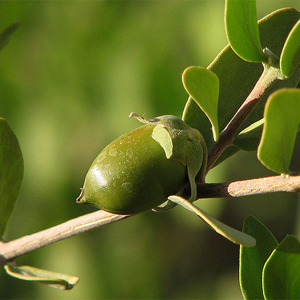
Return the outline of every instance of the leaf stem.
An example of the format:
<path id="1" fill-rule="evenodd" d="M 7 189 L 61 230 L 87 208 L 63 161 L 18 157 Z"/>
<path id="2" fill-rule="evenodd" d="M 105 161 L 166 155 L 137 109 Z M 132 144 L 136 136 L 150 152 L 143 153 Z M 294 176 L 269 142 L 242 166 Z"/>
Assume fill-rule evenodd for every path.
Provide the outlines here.
<path id="1" fill-rule="evenodd" d="M 232 118 L 220 134 L 219 139 L 211 148 L 208 157 L 208 163 L 206 173 L 211 169 L 216 161 L 220 156 L 225 149 L 233 143 L 234 136 L 242 124 L 259 101 L 271 86 L 273 84 L 279 79 L 283 79 L 279 69 L 265 64 L 263 64 L 264 70 L 253 89 L 246 99 Z"/>
<path id="2" fill-rule="evenodd" d="M 20 256 L 38 249 L 53 243 L 102 226 L 112 223 L 133 215 L 118 215 L 99 210 L 95 212 L 81 216 L 45 230 L 29 235 L 20 238 L 6 243 L 0 241 L 0 264 L 4 264 Z M 237 197 L 277 192 L 300 192 L 300 175 L 291 176 L 284 178 L 280 176 L 276 176 L 226 183 L 209 184 L 205 183 L 198 184 L 198 198 L 214 198 Z"/>

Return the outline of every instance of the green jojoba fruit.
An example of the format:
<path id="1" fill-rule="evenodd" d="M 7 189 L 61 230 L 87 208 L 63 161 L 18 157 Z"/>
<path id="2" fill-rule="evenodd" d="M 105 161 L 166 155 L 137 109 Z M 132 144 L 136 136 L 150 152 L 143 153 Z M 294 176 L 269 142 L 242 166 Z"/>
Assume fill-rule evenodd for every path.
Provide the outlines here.
<path id="1" fill-rule="evenodd" d="M 174 195 L 181 191 L 189 181 L 191 185 L 191 200 L 195 200 L 197 191 L 195 180 L 204 180 L 207 157 L 206 145 L 202 136 L 198 130 L 191 128 L 178 117 L 167 115 L 148 120 L 132 112 L 129 117 L 134 117 L 146 124 L 120 137 L 108 145 L 97 157 L 89 169 L 80 195 L 77 199 L 77 203 L 91 203 L 100 209 L 119 214 L 133 214 L 142 212 L 152 209 L 165 202 L 170 195 Z"/>

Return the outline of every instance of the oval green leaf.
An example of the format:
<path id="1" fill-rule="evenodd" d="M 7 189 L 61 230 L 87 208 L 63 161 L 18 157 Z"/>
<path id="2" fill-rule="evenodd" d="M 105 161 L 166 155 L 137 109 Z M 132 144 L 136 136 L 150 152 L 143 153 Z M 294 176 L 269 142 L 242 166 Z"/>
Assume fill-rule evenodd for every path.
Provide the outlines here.
<path id="1" fill-rule="evenodd" d="M 244 222 L 243 232 L 244 232 L 252 236 L 256 239 L 256 245 L 252 248 L 241 246 L 240 249 L 239 273 L 241 290 L 244 297 L 244 299 L 264 299 L 263 295 L 262 280 L 262 273 L 264 265 L 267 260 L 272 252 L 276 247 L 278 245 L 277 241 L 269 230 L 258 220 L 252 216 L 248 216 Z"/>
<path id="2" fill-rule="evenodd" d="M 299 66 L 300 62 L 300 19 L 293 28 L 288 36 L 283 48 L 280 58 L 280 69 L 283 76 L 289 77 L 296 69 Z"/>
<path id="3" fill-rule="evenodd" d="M 299 299 L 300 295 L 300 244 L 296 237 L 292 236 L 287 236 L 278 246 L 274 251 L 266 263 L 263 272 L 263 287 L 265 299 Z"/>
<path id="4" fill-rule="evenodd" d="M 257 155 L 259 160 L 268 168 L 276 173 L 287 174 L 289 171 L 289 166 L 300 121 L 300 89 L 280 89 L 272 94 L 267 101 L 264 114 L 265 122 L 263 129 L 261 141 L 259 145 Z"/>
<path id="5" fill-rule="evenodd" d="M 28 281 L 32 281 L 44 284 L 51 287 L 63 290 L 69 290 L 73 288 L 77 283 L 80 279 L 78 277 L 49 271 L 36 268 L 29 266 L 19 266 L 5 265 L 4 267 L 6 272 L 11 276 L 19 279 Z"/>
<path id="6" fill-rule="evenodd" d="M 241 1 L 231 0 L 226 0 L 225 9 L 225 24 L 226 32 L 229 43 L 231 47 L 237 55 L 246 61 L 251 62 L 263 62 L 267 63 L 267 57 L 263 52 L 261 44 L 259 35 L 259 31 L 257 22 L 256 1 L 254 0 L 245 0 Z"/>
<path id="7" fill-rule="evenodd" d="M 213 137 L 215 141 L 219 138 L 218 115 L 218 109 L 219 87 L 219 81 L 217 76 L 213 72 L 202 67 L 189 67 L 183 72 L 182 79 L 184 87 L 193 100 L 194 100 L 206 115 L 212 125 Z M 183 121 L 185 117 L 185 111 L 183 114 Z"/>
<path id="8" fill-rule="evenodd" d="M 0 117 L 0 236 L 2 236 L 8 221 L 11 215 L 14 208 L 17 197 L 19 193 L 23 177 L 23 173 L 24 167 L 22 154 L 17 138 L 6 120 Z"/>

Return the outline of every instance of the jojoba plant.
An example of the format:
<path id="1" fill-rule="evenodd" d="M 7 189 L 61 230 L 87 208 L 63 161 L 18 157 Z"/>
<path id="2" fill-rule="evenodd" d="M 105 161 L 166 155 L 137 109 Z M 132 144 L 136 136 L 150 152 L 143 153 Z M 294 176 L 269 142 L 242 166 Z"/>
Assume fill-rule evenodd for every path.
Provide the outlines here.
<path id="1" fill-rule="evenodd" d="M 293 9 L 278 10 L 257 22 L 255 0 L 240 1 L 225 0 L 225 26 L 229 43 L 208 68 L 190 66 L 183 72 L 182 79 L 188 98 L 181 118 L 170 115 L 147 119 L 135 113 L 129 115 L 146 124 L 114 140 L 97 156 L 87 173 L 81 193 L 77 199 L 78 203 L 94 205 L 101 210 L 67 222 L 39 233 L 9 242 L 0 243 L 0 260 L 8 274 L 16 278 L 43 283 L 56 288 L 71 289 L 78 281 L 77 277 L 47 271 L 27 266 L 16 266 L 14 258 L 51 243 L 129 216 L 151 210 L 161 212 L 179 205 L 193 212 L 217 232 L 232 242 L 240 244 L 240 286 L 245 299 L 300 299 L 299 269 L 300 265 L 300 243 L 295 236 L 287 236 L 280 244 L 263 224 L 252 216 L 245 219 L 243 233 L 218 221 L 194 204 L 196 200 L 207 197 L 232 197 L 258 193 L 283 191 L 300 192 L 300 175 L 290 175 L 289 166 L 300 121 L 300 91 L 297 87 L 300 77 L 300 13 Z M 6 120 L 0 118 L 0 160 L 1 172 L 0 197 L 0 234 L 4 231 L 20 189 L 23 173 L 23 158 L 17 139 Z M 235 184 L 209 184 L 205 182 L 206 175 L 212 168 L 240 150 L 257 151 L 257 158 L 265 166 L 276 173 L 284 175 L 239 182 L 237 190 L 231 187 Z M 5 45 L 19 24 L 14 23 L 0 34 L 0 48 Z M 258 77 L 262 64 L 263 72 Z M 257 106 L 258 101 L 263 105 Z"/>

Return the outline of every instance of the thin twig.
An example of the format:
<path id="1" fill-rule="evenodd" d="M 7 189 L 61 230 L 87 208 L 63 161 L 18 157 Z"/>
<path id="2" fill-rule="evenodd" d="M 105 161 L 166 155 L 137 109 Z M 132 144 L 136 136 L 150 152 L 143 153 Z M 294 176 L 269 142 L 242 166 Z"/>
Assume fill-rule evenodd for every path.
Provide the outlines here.
<path id="1" fill-rule="evenodd" d="M 0 243 L 0 264 L 3 264 L 20 256 L 38 249 L 53 243 L 73 236 L 123 219 L 133 215 L 119 215 L 110 213 L 103 211 L 98 211 L 73 219 L 48 229 L 5 243 Z M 277 192 L 300 192 L 300 175 L 291 176 L 287 178 L 280 176 L 276 176 L 226 183 L 211 184 L 203 183 L 198 185 L 198 198 L 215 198 L 238 197 Z"/>
<path id="2" fill-rule="evenodd" d="M 61 240 L 71 237 L 84 232 L 90 230 L 115 222 L 130 216 L 131 215 L 119 215 L 100 210 L 98 211 L 78 217 L 79 218 L 72 219 L 66 222 L 50 228 L 30 235 L 25 236 L 16 240 L 6 243 L 0 244 L 0 264 L 4 264 L 4 263 L 17 257 L 25 254 L 48 245 Z"/>

